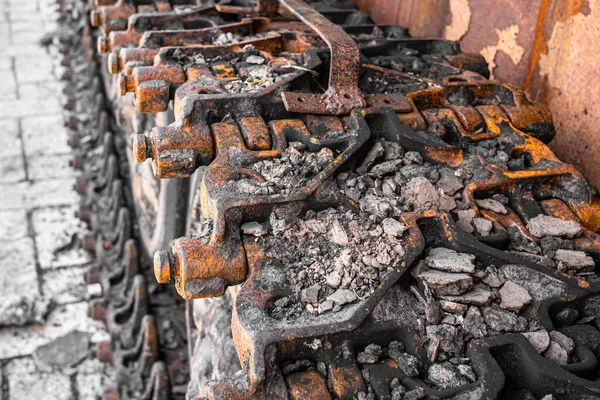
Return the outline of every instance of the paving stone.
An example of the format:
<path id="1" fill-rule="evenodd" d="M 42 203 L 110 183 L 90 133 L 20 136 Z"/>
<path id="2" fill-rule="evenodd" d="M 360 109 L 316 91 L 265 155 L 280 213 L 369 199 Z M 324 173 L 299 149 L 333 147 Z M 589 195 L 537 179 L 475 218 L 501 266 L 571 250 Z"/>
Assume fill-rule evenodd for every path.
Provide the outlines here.
<path id="1" fill-rule="evenodd" d="M 0 184 L 0 210 L 6 210 L 23 209 L 26 205 L 26 197 L 27 191 L 30 186 L 30 182 L 17 182 L 19 183 L 7 184 Z"/>
<path id="2" fill-rule="evenodd" d="M 16 154 L 0 158 L 0 183 L 4 184 L 9 183 L 13 183 L 26 180 L 25 165 L 24 160 L 22 154 Z"/>
<path id="3" fill-rule="evenodd" d="M 56 372 L 52 373 L 41 372 L 36 366 L 31 358 L 12 360 L 6 367 L 10 391 L 10 400 L 36 399 L 53 400 L 66 400 L 72 398 L 70 377 L 64 374 Z"/>
<path id="4" fill-rule="evenodd" d="M 0 100 L 0 119 L 11 118 L 34 117 L 42 115 L 60 115 L 62 111 L 62 107 L 58 98 L 49 98 L 45 100 L 39 100 L 25 99 L 19 98 L 21 99 L 3 100 L 5 99 Z M 47 141 L 47 146 L 53 142 Z"/>
<path id="5" fill-rule="evenodd" d="M 19 83 L 18 87 L 19 97 L 23 99 L 32 99 L 40 101 L 49 97 L 60 99 L 62 104 L 63 95 L 62 94 L 62 86 L 56 78 L 52 80 L 46 80 L 42 82 L 30 83 Z"/>
<path id="6" fill-rule="evenodd" d="M 28 160 L 28 168 L 29 178 L 35 181 L 38 180 L 44 180 L 61 178 L 74 177 L 80 175 L 79 172 L 70 167 L 69 162 L 73 156 L 71 155 L 57 155 L 55 156 L 47 156 L 33 157 Z"/>
<path id="7" fill-rule="evenodd" d="M 79 400 L 96 400 L 102 396 L 103 392 L 103 381 L 111 379 L 105 371 L 107 368 L 111 368 L 109 364 L 104 364 L 95 359 L 87 359 L 78 366 L 77 371 L 76 381 Z"/>
<path id="8" fill-rule="evenodd" d="M 23 238 L 27 235 L 28 227 L 27 215 L 25 210 L 13 210 L 9 211 L 0 211 L 0 241 L 6 241 L 19 239 Z"/>
<path id="9" fill-rule="evenodd" d="M 74 366 L 88 356 L 89 333 L 74 330 L 53 340 L 50 342 L 38 347 L 33 354 L 34 361 L 39 369 L 45 371 L 51 371 L 57 369 L 65 369 Z"/>
<path id="10" fill-rule="evenodd" d="M 87 294 L 87 286 L 84 277 L 87 268 L 77 267 L 71 267 L 67 268 L 62 268 L 46 271 L 43 275 L 42 292 L 45 297 L 52 300 L 56 304 L 63 304 L 76 302 L 86 300 Z"/>
<path id="11" fill-rule="evenodd" d="M 14 119 L 4 119 L 2 122 L 2 134 L 0 134 L 0 159 L 9 156 L 18 155 L 22 155 L 22 142 L 19 136 L 19 127 L 18 120 Z"/>
<path id="12" fill-rule="evenodd" d="M 33 63 L 28 57 L 15 57 L 14 62 L 17 81 L 19 84 L 28 83 L 34 83 L 46 81 L 54 81 L 55 79 L 52 73 L 54 63 L 52 59 L 48 57 L 37 57 Z M 19 35 L 23 37 L 23 44 L 37 44 L 39 40 L 46 34 L 42 31 L 38 31 L 30 35 Z M 22 40 L 20 36 L 18 40 Z M 52 97 L 57 97 L 56 95 Z"/>
<path id="13" fill-rule="evenodd" d="M 37 274 L 35 265 L 34 246 L 32 238 L 25 238 L 0 244 L 0 271 L 5 271 L 0 276 L 0 293 L 2 293 L 2 300 L 0 304 L 0 326 L 15 325 L 21 325 L 34 322 L 41 323 L 46 310 L 46 306 L 40 295 L 37 280 Z"/>
<path id="14" fill-rule="evenodd" d="M 60 112 L 55 112 L 48 116 L 34 117 L 24 118 L 21 123 L 25 152 L 28 158 L 31 156 L 44 156 L 60 154 L 70 154 L 71 150 L 67 144 L 68 136 L 67 131 L 63 124 L 63 120 Z"/>
<path id="15" fill-rule="evenodd" d="M 35 325 L 23 327 L 18 327 L 0 328 L 0 359 L 31 355 L 36 348 L 49 342 L 56 338 L 74 330 L 90 333 L 90 342 L 95 343 L 105 340 L 110 340 L 110 335 L 105 331 L 102 323 L 91 319 L 87 317 L 87 302 L 80 302 L 57 307 L 50 312 L 46 317 L 46 322 L 42 325 Z"/>
<path id="16" fill-rule="evenodd" d="M 0 95 L 3 100 L 13 100 L 17 98 L 17 82 L 15 81 L 13 73 L 11 69 L 5 70 L 4 71 L 0 70 L 0 80 L 2 81 L 2 85 L 0 85 Z"/>
<path id="17" fill-rule="evenodd" d="M 74 206 L 67 206 L 65 207 L 43 208 L 33 212 L 32 216 L 33 228 L 36 235 L 36 241 L 40 266 L 44 269 L 57 267 L 74 266 L 84 264 L 90 262 L 91 258 L 86 252 L 75 247 L 72 239 L 74 235 L 85 230 L 85 224 L 73 216 L 75 208 Z"/>

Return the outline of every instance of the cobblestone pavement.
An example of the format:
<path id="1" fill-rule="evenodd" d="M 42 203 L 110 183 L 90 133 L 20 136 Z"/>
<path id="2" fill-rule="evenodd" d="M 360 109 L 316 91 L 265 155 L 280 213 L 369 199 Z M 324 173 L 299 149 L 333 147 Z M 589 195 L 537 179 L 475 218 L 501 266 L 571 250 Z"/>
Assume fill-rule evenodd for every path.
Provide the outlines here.
<path id="1" fill-rule="evenodd" d="M 84 281 L 84 274 L 92 260 L 84 253 L 70 246 L 73 235 L 86 228 L 72 215 L 79 198 L 72 188 L 77 174 L 67 165 L 71 155 L 63 122 L 61 102 L 62 84 L 59 79 L 62 72 L 53 47 L 46 48 L 39 45 L 40 39 L 57 28 L 55 0 L 0 0 L 0 305 L 0 400 L 46 399 L 95 399 L 101 396 L 103 382 L 111 378 L 111 368 L 87 357 L 88 344 L 109 338 L 101 324 L 86 317 L 88 290 Z"/>

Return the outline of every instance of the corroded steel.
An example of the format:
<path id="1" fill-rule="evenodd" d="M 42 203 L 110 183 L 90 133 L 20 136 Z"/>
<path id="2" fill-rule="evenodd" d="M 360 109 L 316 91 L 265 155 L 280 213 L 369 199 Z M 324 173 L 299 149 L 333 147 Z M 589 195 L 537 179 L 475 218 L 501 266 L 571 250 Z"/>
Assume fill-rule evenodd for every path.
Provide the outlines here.
<path id="1" fill-rule="evenodd" d="M 440 345 L 427 338 L 424 325 L 410 326 L 404 318 L 401 295 L 411 290 L 423 298 L 430 294 L 428 285 L 417 285 L 427 248 L 438 247 L 474 255 L 481 270 L 514 264 L 534 273 L 541 282 L 554 281 L 561 288 L 531 312 L 538 324 L 553 332 L 557 313 L 569 307 L 589 307 L 599 289 L 591 275 L 572 276 L 515 252 L 503 251 L 517 233 L 536 245 L 542 242 L 527 225 L 540 214 L 576 223 L 582 229 L 568 244 L 599 260 L 600 205 L 597 190 L 573 167 L 560 161 L 547 146 L 556 133 L 548 108 L 529 100 L 522 90 L 490 79 L 484 57 L 461 52 L 457 44 L 446 40 L 413 38 L 396 25 L 377 25 L 342 1 L 226 1 L 216 5 L 161 1 L 141 2 L 101 2 L 90 17 L 106 34 L 97 42 L 114 80 L 104 83 L 128 103 L 114 116 L 132 123 L 120 142 L 110 132 L 101 106 L 93 120 L 74 121 L 71 129 L 80 131 L 77 149 L 102 149 L 73 163 L 85 171 L 78 190 L 85 196 L 79 215 L 93 227 L 94 235 L 81 239 L 81 246 L 96 253 L 101 264 L 86 280 L 102 284 L 103 297 L 90 302 L 90 315 L 107 323 L 114 341 L 100 344 L 93 353 L 118 367 L 119 390 L 107 389 L 107 398 L 181 398 L 186 391 L 189 336 L 182 301 L 172 298 L 172 286 L 149 285 L 152 274 L 159 283 L 172 283 L 180 296 L 187 300 L 225 295 L 232 297 L 231 333 L 242 371 L 204 385 L 208 399 L 353 398 L 368 392 L 377 398 L 391 398 L 398 383 L 432 398 L 449 398 L 468 394 L 473 398 L 497 398 L 509 383 L 527 373 L 535 375 L 519 384 L 537 396 L 569 390 L 569 396 L 598 397 L 600 385 L 584 378 L 593 375 L 595 356 L 585 346 L 575 345 L 573 363 L 563 366 L 547 361 L 521 335 L 505 334 L 470 341 L 466 354 L 477 375 L 463 386 L 441 388 L 418 376 L 409 378 L 402 363 L 392 360 L 370 363 L 358 359 L 359 350 L 371 343 L 384 347 L 397 340 L 428 369 L 436 359 Z M 308 216 L 329 209 L 356 215 L 365 206 L 336 184 L 349 180 L 349 174 L 373 181 L 380 178 L 368 163 L 373 148 L 382 143 L 397 144 L 411 159 L 385 161 L 398 167 L 449 169 L 453 177 L 467 172 L 475 177 L 450 199 L 454 207 L 423 209 L 408 203 L 394 219 L 405 228 L 401 261 L 388 268 L 366 295 L 331 311 L 306 306 L 308 318 L 274 318 L 276 303 L 298 290 L 281 260 L 286 254 L 270 254 L 256 225 L 273 229 L 288 218 L 306 225 Z M 190 195 L 188 224 L 202 224 L 204 231 L 175 239 L 169 249 L 155 252 L 153 270 L 139 260 L 133 215 L 148 213 L 153 224 L 166 224 L 159 217 L 157 180 L 136 170 L 151 165 L 156 178 L 190 178 L 199 182 Z M 465 228 L 459 212 L 466 211 L 490 227 L 485 235 Z M 505 199 L 505 209 L 492 210 L 479 204 L 494 197 Z M 175 122 L 151 123 L 152 114 L 173 111 Z M 128 173 L 132 182 L 136 213 L 126 205 Z M 82 132 L 90 124 L 103 130 L 86 143 Z M 315 158 L 310 171 L 298 154 L 300 147 Z M 387 189 L 374 184 L 368 194 L 381 199 Z M 282 183 L 276 179 L 291 170 L 304 172 Z M 271 176 L 260 167 L 281 166 Z M 71 101 L 65 112 L 77 110 L 78 101 Z M 328 225 L 316 236 L 331 237 Z M 369 221 L 383 223 L 374 212 Z"/>

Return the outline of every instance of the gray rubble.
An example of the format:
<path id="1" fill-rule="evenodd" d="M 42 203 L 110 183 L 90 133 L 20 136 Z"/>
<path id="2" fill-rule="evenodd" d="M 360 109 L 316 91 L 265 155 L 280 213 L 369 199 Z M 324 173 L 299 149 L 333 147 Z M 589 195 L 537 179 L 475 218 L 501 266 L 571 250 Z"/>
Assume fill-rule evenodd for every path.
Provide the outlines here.
<path id="1" fill-rule="evenodd" d="M 500 306 L 505 309 L 512 311 L 519 312 L 522 308 L 531 303 L 532 298 L 529 294 L 526 289 L 519 285 L 511 281 L 507 281 L 502 287 L 499 292 L 501 300 Z"/>
<path id="2" fill-rule="evenodd" d="M 426 265 L 435 269 L 448 272 L 452 272 L 473 273 L 475 269 L 475 256 L 467 253 L 459 253 L 453 250 L 439 247 L 431 249 L 425 260 Z"/>
<path id="3" fill-rule="evenodd" d="M 572 221 L 563 220 L 561 219 L 541 214 L 529 220 L 527 224 L 527 228 L 531 234 L 537 237 L 553 236 L 573 238 L 579 235 L 583 231 L 579 223 Z"/>

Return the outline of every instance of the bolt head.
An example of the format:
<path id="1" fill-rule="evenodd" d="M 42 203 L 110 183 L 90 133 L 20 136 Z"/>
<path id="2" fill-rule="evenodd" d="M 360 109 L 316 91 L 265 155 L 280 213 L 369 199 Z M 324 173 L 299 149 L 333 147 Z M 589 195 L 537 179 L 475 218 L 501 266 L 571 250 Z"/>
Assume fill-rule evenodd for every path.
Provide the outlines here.
<path id="1" fill-rule="evenodd" d="M 121 96 L 125 96 L 127 93 L 127 77 L 122 73 L 118 75 L 117 84 L 118 91 Z"/>
<path id="2" fill-rule="evenodd" d="M 119 66 L 118 57 L 115 53 L 110 53 L 108 57 L 107 63 L 109 72 L 112 74 L 117 74 L 119 71 Z"/>
<path id="3" fill-rule="evenodd" d="M 90 13 L 90 22 L 93 27 L 98 27 L 100 24 L 100 13 L 96 10 L 92 10 Z"/>
<path id="4" fill-rule="evenodd" d="M 137 162 L 144 162 L 148 157 L 148 139 L 145 134 L 136 134 L 133 138 L 132 148 L 134 157 Z"/>
<path id="5" fill-rule="evenodd" d="M 154 256 L 154 271 L 156 279 L 160 283 L 169 283 L 171 280 L 171 257 L 169 251 L 164 250 L 160 251 L 157 251 Z"/>
<path id="6" fill-rule="evenodd" d="M 98 38 L 97 45 L 98 52 L 101 54 L 105 54 L 107 52 L 108 48 L 108 38 L 104 36 L 102 36 Z"/>

